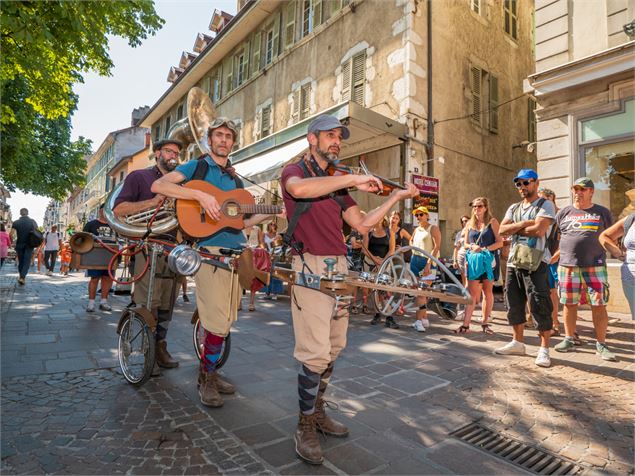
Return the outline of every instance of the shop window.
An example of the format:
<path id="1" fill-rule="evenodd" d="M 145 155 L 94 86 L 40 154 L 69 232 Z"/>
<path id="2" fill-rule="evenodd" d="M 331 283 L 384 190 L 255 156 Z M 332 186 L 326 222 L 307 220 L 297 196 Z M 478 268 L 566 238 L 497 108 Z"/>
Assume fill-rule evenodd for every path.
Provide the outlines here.
<path id="1" fill-rule="evenodd" d="M 504 25 L 504 30 L 513 40 L 518 40 L 518 11 L 517 0 L 504 0 L 503 3 Z"/>
<path id="2" fill-rule="evenodd" d="M 362 52 L 354 56 L 342 65 L 342 101 L 352 101 L 364 106 L 365 73 L 366 67 L 366 53 Z"/>
<path id="3" fill-rule="evenodd" d="M 625 193 L 635 194 L 635 180 L 635 98 L 624 102 L 624 106 L 622 111 L 600 117 L 592 118 L 579 122 L 581 160 L 580 175 L 587 175 L 594 181 L 595 187 L 593 201 L 608 208 L 613 213 L 613 218 L 617 219 L 631 201 Z"/>

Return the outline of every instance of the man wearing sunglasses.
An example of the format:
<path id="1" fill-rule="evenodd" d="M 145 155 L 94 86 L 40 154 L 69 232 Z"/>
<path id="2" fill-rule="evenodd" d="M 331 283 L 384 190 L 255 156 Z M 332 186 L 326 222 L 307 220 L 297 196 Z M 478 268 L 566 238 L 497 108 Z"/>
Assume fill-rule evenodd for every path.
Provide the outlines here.
<path id="1" fill-rule="evenodd" d="M 236 391 L 233 385 L 220 378 L 217 372 L 217 365 L 220 359 L 224 340 L 236 318 L 242 292 L 236 274 L 204 262 L 195 276 L 196 288 L 196 300 L 200 321 L 205 330 L 205 336 L 198 381 L 199 387 L 199 397 L 203 405 L 211 407 L 220 407 L 224 404 L 221 394 L 232 394 Z M 208 142 L 210 153 L 181 165 L 172 172 L 163 176 L 152 185 L 152 191 L 173 198 L 199 201 L 200 205 L 211 218 L 217 221 L 221 219 L 221 206 L 215 196 L 195 189 L 182 187 L 181 184 L 194 180 L 204 180 L 220 190 L 227 191 L 243 188 L 243 184 L 234 171 L 229 160 L 229 155 L 237 139 L 238 131 L 236 124 L 227 118 L 219 117 L 208 126 Z M 226 228 L 198 241 L 198 244 L 212 254 L 220 255 L 220 248 L 241 249 L 245 247 L 246 241 L 243 231 Z M 244 219 L 244 227 L 248 228 L 271 218 L 270 215 L 255 214 Z"/>
<path id="2" fill-rule="evenodd" d="M 155 166 L 148 168 L 131 172 L 125 179 L 124 184 L 115 201 L 114 212 L 117 217 L 121 219 L 148 209 L 155 209 L 165 197 L 155 193 L 151 190 L 152 184 L 158 179 L 174 170 L 178 164 L 179 155 L 183 145 L 179 140 L 165 139 L 153 143 L 153 151 L 156 162 Z M 156 333 L 157 344 L 156 349 L 156 360 L 152 376 L 158 376 L 160 372 L 159 368 L 175 368 L 180 364 L 172 357 L 167 348 L 167 338 L 168 328 L 172 318 L 173 302 L 170 301 L 172 285 L 177 276 L 170 274 L 167 264 L 167 257 L 161 255 L 157 262 L 157 274 L 166 277 L 154 277 L 153 290 L 153 297 L 150 311 L 154 314 L 158 321 Z M 140 306 L 146 305 L 149 286 L 151 277 L 147 271 L 134 285 L 133 301 Z M 145 257 L 140 253 L 135 256 L 134 263 L 134 273 L 136 277 L 142 273 L 149 257 Z"/>
<path id="3" fill-rule="evenodd" d="M 345 221 L 362 235 L 366 233 L 387 214 L 398 201 L 413 197 L 419 193 L 412 183 L 403 190 L 395 190 L 382 205 L 364 215 L 348 192 L 349 187 L 374 194 L 382 190 L 383 183 L 375 176 L 350 174 L 329 176 L 326 169 L 337 162 L 342 141 L 349 138 L 350 132 L 337 118 L 327 115 L 320 115 L 309 124 L 307 137 L 309 149 L 284 168 L 281 178 L 283 197 L 290 223 L 287 238 L 292 235 L 296 250 L 293 260 L 293 269 L 297 272 L 305 272 L 304 262 L 313 274 L 324 274 L 326 258 L 336 258 L 336 272 L 348 273 L 346 262 L 347 248 L 343 239 L 343 222 Z M 338 309 L 333 317 L 335 299 L 317 290 L 295 285 L 292 293 L 291 306 L 295 340 L 294 356 L 301 365 L 298 376 L 299 420 L 294 438 L 296 454 L 310 464 L 322 464 L 323 456 L 317 431 L 336 437 L 347 437 L 348 428 L 326 415 L 324 396 L 336 359 L 345 346 L 348 323 L 348 309 Z"/>
<path id="4" fill-rule="evenodd" d="M 573 204 L 565 207 L 558 212 L 556 219 L 561 235 L 560 244 L 560 262 L 558 270 L 560 301 L 564 306 L 565 339 L 554 348 L 559 352 L 573 351 L 578 307 L 583 296 L 591 306 L 593 323 L 596 335 L 596 352 L 603 360 L 615 361 L 616 357 L 607 347 L 605 341 L 608 324 L 608 316 L 606 308 L 609 295 L 606 253 L 600 244 L 599 237 L 604 230 L 612 225 L 612 216 L 607 208 L 593 203 L 594 183 L 589 177 L 583 177 L 576 180 L 572 186 Z"/>
<path id="5" fill-rule="evenodd" d="M 541 345 L 534 364 L 543 367 L 549 367 L 551 363 L 549 355 L 549 343 L 552 327 L 552 305 L 548 283 L 548 266 L 551 257 L 546 239 L 555 221 L 555 210 L 553 202 L 538 197 L 538 174 L 532 169 L 521 169 L 513 181 L 523 201 L 509 207 L 500 226 L 499 234 L 511 236 L 512 246 L 507 266 L 505 289 L 505 297 L 508 309 L 507 316 L 509 324 L 513 327 L 513 338 L 511 342 L 495 350 L 495 353 L 505 355 L 525 355 L 524 334 L 527 303 L 540 335 Z M 521 250 L 527 251 L 538 263 L 534 263 L 528 270 L 521 258 Z"/>

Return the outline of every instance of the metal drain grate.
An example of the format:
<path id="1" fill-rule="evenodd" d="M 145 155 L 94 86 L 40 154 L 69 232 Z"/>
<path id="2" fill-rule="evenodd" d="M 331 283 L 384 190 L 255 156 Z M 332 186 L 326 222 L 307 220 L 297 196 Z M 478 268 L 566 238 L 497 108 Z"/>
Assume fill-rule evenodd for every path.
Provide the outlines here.
<path id="1" fill-rule="evenodd" d="M 449 434 L 450 435 L 501 458 L 524 469 L 536 474 L 553 475 L 579 475 L 585 468 L 570 460 L 522 442 L 489 429 L 477 423 L 472 423 Z"/>

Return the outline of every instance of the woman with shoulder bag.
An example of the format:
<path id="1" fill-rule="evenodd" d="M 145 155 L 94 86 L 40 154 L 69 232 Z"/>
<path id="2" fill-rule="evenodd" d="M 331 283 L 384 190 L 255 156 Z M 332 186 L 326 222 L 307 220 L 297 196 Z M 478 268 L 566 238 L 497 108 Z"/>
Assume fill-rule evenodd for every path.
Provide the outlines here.
<path id="1" fill-rule="evenodd" d="M 477 197 L 471 203 L 472 210 L 471 217 L 463 232 L 464 246 L 467 251 L 466 259 L 467 269 L 468 290 L 473 299 L 472 303 L 466 307 L 463 324 L 454 332 L 460 334 L 469 332 L 472 315 L 479 296 L 482 291 L 484 295 L 483 306 L 483 317 L 481 326 L 484 333 L 489 335 L 493 334 L 489 321 L 494 302 L 493 291 L 493 282 L 495 278 L 495 270 L 497 263 L 495 251 L 503 247 L 503 240 L 499 233 L 499 221 L 491 215 L 488 198 L 482 197 Z"/>

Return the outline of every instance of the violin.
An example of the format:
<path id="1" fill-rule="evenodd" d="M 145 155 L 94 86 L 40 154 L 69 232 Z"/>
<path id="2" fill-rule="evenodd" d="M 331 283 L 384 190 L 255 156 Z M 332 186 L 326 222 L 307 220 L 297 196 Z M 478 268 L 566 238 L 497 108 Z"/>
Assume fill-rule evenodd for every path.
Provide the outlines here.
<path id="1" fill-rule="evenodd" d="M 377 175 L 370 172 L 363 160 L 359 160 L 360 166 L 359 168 L 353 168 L 340 164 L 330 164 L 326 170 L 330 176 L 345 175 L 351 174 L 358 175 L 370 175 L 380 180 L 383 186 L 382 190 L 375 193 L 380 196 L 388 196 L 395 189 L 403 190 L 407 188 L 403 185 Z"/>

